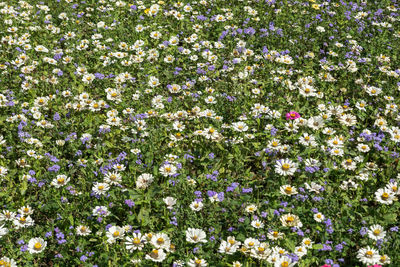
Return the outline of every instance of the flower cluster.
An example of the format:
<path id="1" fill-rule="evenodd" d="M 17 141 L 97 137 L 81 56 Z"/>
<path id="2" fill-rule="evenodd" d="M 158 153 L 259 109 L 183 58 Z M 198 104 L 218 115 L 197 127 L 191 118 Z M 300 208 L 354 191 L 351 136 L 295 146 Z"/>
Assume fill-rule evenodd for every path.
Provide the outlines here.
<path id="1" fill-rule="evenodd" d="M 400 45 L 400 3 L 394 0 L 356 1 L 197 0 L 193 1 L 58 0 L 46 1 L 10 0 L 0 2 L 0 134 L 0 266 L 229 266 L 396 266 L 400 264 L 399 202 L 400 190 Z"/>

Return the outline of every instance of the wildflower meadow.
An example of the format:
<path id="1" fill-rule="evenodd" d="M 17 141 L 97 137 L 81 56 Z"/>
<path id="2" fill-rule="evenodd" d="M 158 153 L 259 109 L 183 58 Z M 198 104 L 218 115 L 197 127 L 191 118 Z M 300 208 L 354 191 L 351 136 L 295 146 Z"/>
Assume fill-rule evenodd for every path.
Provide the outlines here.
<path id="1" fill-rule="evenodd" d="M 396 0 L 189 0 L 185 1 L 47 0 L 2 0 L 0 7 L 0 267 L 31 266 L 56 266 L 109 267 L 130 266 L 251 267 L 292 267 L 400 266 L 400 150 L 400 2 Z"/>

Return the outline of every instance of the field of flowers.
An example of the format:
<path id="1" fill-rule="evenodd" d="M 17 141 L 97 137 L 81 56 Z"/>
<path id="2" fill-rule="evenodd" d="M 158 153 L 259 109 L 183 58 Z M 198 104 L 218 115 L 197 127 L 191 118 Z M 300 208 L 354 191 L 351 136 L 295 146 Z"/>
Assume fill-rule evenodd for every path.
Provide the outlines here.
<path id="1" fill-rule="evenodd" d="M 302 267 L 319 266 L 400 266 L 400 202 L 400 150 L 400 2 L 395 0 L 363 1 L 226 0 L 170 1 L 62 0 L 7 0 L 0 3 L 0 267 L 29 266 L 244 266 Z"/>

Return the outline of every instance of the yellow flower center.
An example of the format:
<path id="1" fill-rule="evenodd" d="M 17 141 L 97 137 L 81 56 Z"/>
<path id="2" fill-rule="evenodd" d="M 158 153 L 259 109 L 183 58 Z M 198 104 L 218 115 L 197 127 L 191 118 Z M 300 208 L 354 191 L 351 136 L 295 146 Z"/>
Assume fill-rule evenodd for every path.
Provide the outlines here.
<path id="1" fill-rule="evenodd" d="M 135 243 L 136 245 L 141 243 L 141 242 L 139 238 L 134 238 L 133 241 L 134 245 Z"/>
<path id="2" fill-rule="evenodd" d="M 288 218 L 287 216 L 286 222 L 289 223 L 293 222 L 294 221 L 294 217 L 293 216 L 289 216 Z"/>
<path id="3" fill-rule="evenodd" d="M 290 164 L 286 163 L 282 165 L 282 170 L 286 171 L 290 169 Z"/>
<path id="4" fill-rule="evenodd" d="M 36 244 L 35 242 L 34 249 L 36 250 L 40 250 L 42 248 L 42 244 L 38 242 Z"/>
<path id="5" fill-rule="evenodd" d="M 383 200 L 387 200 L 389 198 L 389 194 L 385 192 L 381 195 L 381 197 Z"/>
<path id="6" fill-rule="evenodd" d="M 377 236 L 382 232 L 378 229 L 377 229 L 373 231 L 373 233 L 376 237 Z"/>
<path id="7" fill-rule="evenodd" d="M 120 234 L 120 232 L 119 231 L 115 231 L 113 234 L 114 237 L 118 237 Z"/>

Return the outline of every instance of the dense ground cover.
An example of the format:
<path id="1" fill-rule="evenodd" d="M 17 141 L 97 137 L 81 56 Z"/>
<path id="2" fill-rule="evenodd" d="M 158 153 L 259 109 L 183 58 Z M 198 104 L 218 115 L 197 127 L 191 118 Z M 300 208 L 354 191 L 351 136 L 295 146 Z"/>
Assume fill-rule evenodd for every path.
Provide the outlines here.
<path id="1" fill-rule="evenodd" d="M 0 266 L 281 266 L 400 266 L 399 205 L 399 128 L 400 52 L 399 2 L 395 1 L 351 1 L 208 0 L 177 2 L 171 1 L 57 0 L 39 1 L 11 1 L 0 2 L 0 84 Z"/>

